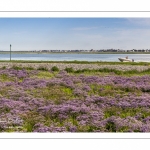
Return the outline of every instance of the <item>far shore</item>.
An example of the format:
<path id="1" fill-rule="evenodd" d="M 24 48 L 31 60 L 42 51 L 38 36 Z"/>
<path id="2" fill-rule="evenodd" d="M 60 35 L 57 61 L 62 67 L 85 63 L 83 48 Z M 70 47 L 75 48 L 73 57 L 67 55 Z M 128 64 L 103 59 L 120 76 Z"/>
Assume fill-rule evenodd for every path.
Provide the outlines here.
<path id="1" fill-rule="evenodd" d="M 12 54 L 150 54 L 150 52 L 33 52 L 31 51 L 32 52 L 26 51 L 28 52 L 22 51 L 23 52 L 19 51 L 11 51 Z M 0 51 L 0 54 L 10 54 L 10 51 Z"/>

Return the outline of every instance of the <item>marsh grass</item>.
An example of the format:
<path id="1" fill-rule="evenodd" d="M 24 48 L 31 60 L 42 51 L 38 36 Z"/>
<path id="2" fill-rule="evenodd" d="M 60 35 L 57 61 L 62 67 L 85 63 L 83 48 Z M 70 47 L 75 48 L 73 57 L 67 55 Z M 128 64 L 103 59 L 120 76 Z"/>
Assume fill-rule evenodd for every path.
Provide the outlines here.
<path id="1" fill-rule="evenodd" d="M 35 78 L 44 79 L 49 79 L 55 76 L 55 74 L 47 71 L 40 71 L 35 75 L 31 77 Z"/>
<path id="2" fill-rule="evenodd" d="M 103 96 L 114 96 L 115 92 L 114 87 L 110 85 L 105 85 L 91 84 L 90 86 L 91 90 L 87 93 L 92 96 L 92 95 Z"/>
<path id="3" fill-rule="evenodd" d="M 1 82 L 5 82 L 14 81 L 14 78 L 12 77 L 10 77 L 6 74 L 0 74 L 0 80 Z"/>
<path id="4" fill-rule="evenodd" d="M 104 96 L 115 97 L 116 94 L 119 94 L 121 96 L 128 95 L 129 93 L 133 93 L 137 95 L 138 96 L 140 96 L 142 94 L 141 90 L 134 88 L 119 86 L 115 86 L 110 84 L 109 86 L 109 84 L 107 85 L 91 84 L 90 86 L 91 90 L 87 93 L 90 95 Z"/>
<path id="5" fill-rule="evenodd" d="M 24 78 L 20 78 L 16 80 L 20 83 L 23 82 Z"/>
<path id="6" fill-rule="evenodd" d="M 143 70 L 139 71 L 134 69 L 134 70 L 121 71 L 121 70 L 107 68 L 93 69 L 81 69 L 75 70 L 72 68 L 65 68 L 65 70 L 66 72 L 71 74 L 74 75 L 78 75 L 83 74 L 88 76 L 89 75 L 99 75 L 97 76 L 106 75 L 112 75 L 125 76 L 129 76 L 129 77 L 133 76 L 137 76 L 150 75 L 150 69 Z"/>
<path id="7" fill-rule="evenodd" d="M 34 125 L 40 122 L 43 122 L 44 121 L 42 116 L 38 113 L 35 111 L 31 111 L 33 112 L 27 112 L 26 114 L 22 114 L 21 117 L 24 121 L 23 128 L 24 131 L 27 132 L 33 132 L 34 128 Z"/>
<path id="8" fill-rule="evenodd" d="M 34 70 L 36 69 L 31 66 L 24 67 L 19 65 L 14 65 L 10 68 L 16 70 L 24 70 L 22 69 L 27 70 Z M 3 69 L 7 69 L 6 68 L 4 65 L 5 68 L 1 68 Z"/>
<path id="9" fill-rule="evenodd" d="M 70 100 L 74 98 L 73 92 L 72 89 L 71 89 L 67 87 L 55 85 L 47 87 L 43 88 L 40 88 L 28 91 L 29 93 L 33 93 L 33 96 L 39 98 L 44 98 L 46 100 L 50 100 L 55 102 L 56 104 L 61 103 L 62 100 Z"/>
<path id="10" fill-rule="evenodd" d="M 26 95 L 30 98 L 42 98 L 47 102 L 51 101 L 55 104 L 62 104 L 67 101 L 77 99 L 80 101 L 83 97 L 83 93 L 87 94 L 87 97 L 91 98 L 94 96 L 99 96 L 106 97 L 106 103 L 103 104 L 107 104 L 107 102 L 111 101 L 111 98 L 116 98 L 115 104 L 119 101 L 118 97 L 115 95 L 119 95 L 119 98 L 123 97 L 125 98 L 133 94 L 139 96 L 143 94 L 143 92 L 150 92 L 143 89 L 139 89 L 135 87 L 130 87 L 116 84 L 116 85 L 106 82 L 104 82 L 108 84 L 89 83 L 84 85 L 81 80 L 76 80 L 78 81 L 74 82 L 72 87 L 68 87 L 64 85 L 58 84 L 48 85 L 45 87 L 30 89 L 25 89 Z M 93 126 L 92 122 L 87 125 L 79 125 L 79 122 L 77 120 L 78 115 L 80 115 L 80 112 L 76 113 L 76 112 L 66 114 L 68 115 L 67 119 L 59 119 L 59 112 L 55 114 L 48 114 L 43 116 L 36 110 L 39 108 L 33 108 L 31 111 L 21 114 L 21 117 L 24 121 L 21 131 L 29 132 L 33 132 L 35 128 L 35 124 L 39 123 L 49 126 L 52 124 L 56 123 L 59 128 L 64 126 L 67 128 L 65 124 L 70 123 L 77 127 L 77 132 L 93 132 L 96 130 L 101 130 L 101 127 Z M 136 107 L 127 107 L 123 105 L 121 107 L 115 106 L 112 102 L 112 106 L 104 107 L 100 107 L 103 111 L 105 119 L 115 116 L 122 118 L 133 117 L 141 116 L 139 117 L 141 120 L 150 116 L 150 111 L 146 108 L 140 107 L 134 108 Z M 71 73 L 72 76 L 76 76 L 81 74 L 95 76 L 95 75 L 100 76 L 106 75 L 135 76 L 136 74 L 141 75 L 150 75 L 150 69 L 143 71 L 131 70 L 133 71 L 120 71 L 113 69 L 107 69 L 107 68 L 95 70 L 86 69 L 82 70 L 76 70 L 69 68 L 65 70 L 68 72 L 68 77 Z M 16 78 L 16 82 L 22 82 L 24 78 L 28 78 L 30 76 L 30 78 L 34 77 L 42 79 L 50 79 L 56 76 L 59 72 L 54 70 L 54 72 L 43 69 L 34 71 L 38 73 L 29 73 L 33 68 L 28 69 L 29 76 L 28 75 L 23 78 Z M 10 86 L 5 86 L 0 89 L 0 98 L 8 98 L 13 100 L 17 100 L 23 95 L 22 91 L 18 92 L 14 84 Z M 117 130 L 116 124 L 112 121 L 113 122 L 109 121 L 105 126 L 106 130 L 101 131 L 116 132 L 128 132 L 129 127 L 125 126 L 121 127 Z M 0 82 L 6 82 L 13 81 L 14 78 L 9 77 L 7 74 L 0 74 Z M 0 113 L 10 113 L 11 110 L 7 107 L 0 108 Z M 85 85 L 90 86 L 89 91 L 84 92 L 84 87 Z M 73 91 L 79 89 L 81 94 L 77 95 Z M 65 79 L 67 78 L 65 73 L 64 77 L 63 75 L 59 78 Z M 12 130 L 6 130 L 9 132 L 13 132 L 13 128 Z M 133 80 L 132 81 L 136 83 L 137 79 Z M 96 105 L 98 106 L 96 102 L 95 103 L 92 107 Z M 16 70 L 22 69 L 17 67 Z M 68 131 L 70 130 L 68 125 Z M 138 132 L 138 129 L 134 132 Z M 89 111 L 87 114 L 91 112 Z M 150 93 L 145 93 L 148 94 Z"/>
<path id="11" fill-rule="evenodd" d="M 38 70 L 45 71 L 49 71 L 48 70 L 45 66 L 41 66 L 36 69 Z"/>
<path id="12" fill-rule="evenodd" d="M 106 65 L 132 65 L 137 66 L 135 65 L 149 66 L 150 64 L 149 62 L 109 62 L 97 61 L 93 62 L 85 61 L 76 61 L 78 60 L 72 61 L 38 61 L 22 60 L 12 60 L 11 63 L 34 63 L 32 64 L 37 63 L 60 63 L 71 64 L 69 63 L 78 64 L 91 64 Z M 10 61 L 4 60 L 0 60 L 0 62 L 10 63 Z"/>
<path id="13" fill-rule="evenodd" d="M 82 75 L 80 74 L 87 76 L 96 76 L 101 77 L 115 75 L 113 73 L 109 73 L 105 72 L 107 73 L 103 72 L 83 72 L 85 73 L 73 74 L 75 73 L 70 73 L 70 74 L 78 76 Z"/>
<path id="14" fill-rule="evenodd" d="M 13 90 L 14 92 L 14 88 L 12 87 L 2 87 L 4 88 L 0 88 L 0 97 L 10 98 L 10 95 Z"/>
<path id="15" fill-rule="evenodd" d="M 105 116 L 104 114 L 105 119 L 106 118 L 108 118 L 112 116 L 118 116 L 122 118 L 125 118 L 129 116 L 134 117 L 140 115 L 142 116 L 139 116 L 143 119 L 149 116 L 150 116 L 150 111 L 145 110 L 145 109 L 140 107 L 134 108 L 127 108 L 115 107 L 111 106 L 113 107 L 108 108 L 107 107 L 104 111 Z"/>
<path id="16" fill-rule="evenodd" d="M 23 68 L 23 67 L 15 65 L 14 64 L 11 68 L 11 69 L 18 70 L 22 70 Z"/>
<path id="17" fill-rule="evenodd" d="M 6 107 L 0 108 L 0 113 L 8 113 L 12 110 L 11 109 L 5 106 Z"/>
<path id="18" fill-rule="evenodd" d="M 35 70 L 33 67 L 29 66 L 30 67 L 24 67 L 24 69 L 29 70 Z"/>

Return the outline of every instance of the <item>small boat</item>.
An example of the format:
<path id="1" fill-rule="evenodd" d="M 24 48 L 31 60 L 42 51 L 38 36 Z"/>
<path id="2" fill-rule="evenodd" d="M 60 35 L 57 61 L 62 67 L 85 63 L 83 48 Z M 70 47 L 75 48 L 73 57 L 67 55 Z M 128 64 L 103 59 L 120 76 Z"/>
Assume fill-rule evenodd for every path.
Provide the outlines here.
<path id="1" fill-rule="evenodd" d="M 133 59 L 121 58 L 117 58 L 122 62 L 133 62 Z"/>

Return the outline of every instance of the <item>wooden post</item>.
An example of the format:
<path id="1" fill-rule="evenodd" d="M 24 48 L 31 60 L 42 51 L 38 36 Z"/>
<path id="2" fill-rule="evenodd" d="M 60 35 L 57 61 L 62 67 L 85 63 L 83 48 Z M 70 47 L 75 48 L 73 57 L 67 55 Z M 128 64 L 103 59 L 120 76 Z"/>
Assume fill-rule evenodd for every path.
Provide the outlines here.
<path id="1" fill-rule="evenodd" d="M 10 45 L 10 62 L 11 60 L 11 43 Z"/>

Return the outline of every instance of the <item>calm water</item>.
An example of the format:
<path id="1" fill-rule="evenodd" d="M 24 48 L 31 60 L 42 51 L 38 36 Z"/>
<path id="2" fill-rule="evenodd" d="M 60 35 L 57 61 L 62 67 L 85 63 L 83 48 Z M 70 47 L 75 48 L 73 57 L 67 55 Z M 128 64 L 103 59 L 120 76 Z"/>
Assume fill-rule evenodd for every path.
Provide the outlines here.
<path id="1" fill-rule="evenodd" d="M 129 58 L 129 59 L 133 59 L 137 62 L 141 61 L 142 62 L 150 62 L 150 54 L 12 54 L 12 60 L 35 60 L 40 61 L 38 60 L 45 61 L 72 61 L 76 60 L 81 61 L 114 61 L 119 62 L 118 57 L 123 57 L 124 59 L 127 55 Z M 8 54 L 0 54 L 0 60 L 8 60 L 10 59 L 10 55 Z"/>

